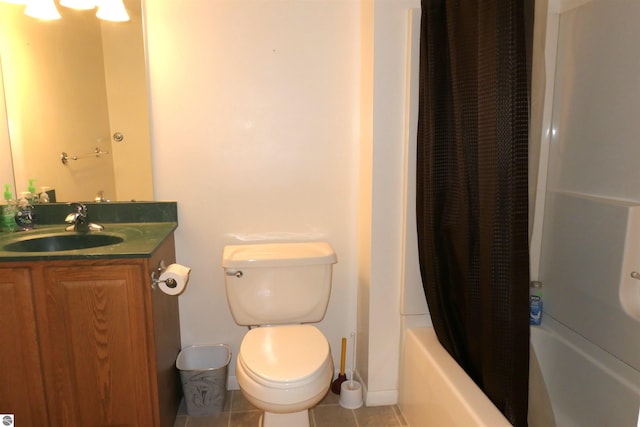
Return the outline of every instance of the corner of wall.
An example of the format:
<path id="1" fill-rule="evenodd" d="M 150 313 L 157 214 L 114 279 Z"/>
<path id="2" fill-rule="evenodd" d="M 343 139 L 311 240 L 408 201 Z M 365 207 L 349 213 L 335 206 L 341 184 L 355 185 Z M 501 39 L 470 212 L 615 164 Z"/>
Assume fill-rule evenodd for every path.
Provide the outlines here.
<path id="1" fill-rule="evenodd" d="M 369 314 L 370 296 L 369 292 L 371 260 L 372 195 L 373 161 L 372 155 L 373 145 L 373 0 L 366 0 L 361 2 L 360 41 L 361 46 L 360 105 L 360 164 L 358 230 L 358 278 L 357 301 L 357 345 L 358 351 L 356 356 L 359 375 L 365 391 L 369 378 L 368 371 L 369 349 Z"/>

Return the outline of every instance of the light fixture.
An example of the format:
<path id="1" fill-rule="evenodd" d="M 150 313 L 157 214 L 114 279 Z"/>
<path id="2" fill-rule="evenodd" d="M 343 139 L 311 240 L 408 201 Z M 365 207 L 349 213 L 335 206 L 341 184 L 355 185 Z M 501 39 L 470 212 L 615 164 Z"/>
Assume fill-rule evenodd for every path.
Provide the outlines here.
<path id="1" fill-rule="evenodd" d="M 96 16 L 101 19 L 110 21 L 119 22 L 129 21 L 130 19 L 122 0 L 99 0 L 98 5 L 98 10 Z"/>
<path id="2" fill-rule="evenodd" d="M 29 16 L 39 19 L 46 20 L 56 20 L 62 18 L 58 11 L 53 0 L 28 0 L 24 13 Z"/>
<path id="3" fill-rule="evenodd" d="M 88 10 L 92 9 L 96 7 L 96 0 L 60 0 L 60 5 L 69 8 L 80 10 Z"/>

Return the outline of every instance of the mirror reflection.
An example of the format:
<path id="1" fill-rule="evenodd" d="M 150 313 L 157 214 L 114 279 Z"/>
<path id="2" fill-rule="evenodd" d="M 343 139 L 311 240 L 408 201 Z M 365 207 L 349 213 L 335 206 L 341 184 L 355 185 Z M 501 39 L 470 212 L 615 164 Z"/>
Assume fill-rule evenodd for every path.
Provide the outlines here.
<path id="1" fill-rule="evenodd" d="M 106 200 L 149 200 L 153 199 L 150 152 L 147 84 L 140 0 L 124 1 L 131 21 L 111 22 L 97 19 L 95 10 L 78 11 L 56 4 L 62 19 L 51 21 L 43 21 L 24 15 L 24 6 L 0 1 L 0 48 L 1 74 L 0 97 L 4 91 L 4 108 L 0 108 L 0 146 L 1 184 L 14 184 L 14 196 L 28 190 L 29 180 L 33 180 L 37 191 L 54 189 L 57 201 L 93 201 L 101 191 Z M 10 163 L 5 153 L 11 153 Z M 12 166 L 13 177 L 8 170 Z M 63 161 L 63 152 L 68 160 Z"/>

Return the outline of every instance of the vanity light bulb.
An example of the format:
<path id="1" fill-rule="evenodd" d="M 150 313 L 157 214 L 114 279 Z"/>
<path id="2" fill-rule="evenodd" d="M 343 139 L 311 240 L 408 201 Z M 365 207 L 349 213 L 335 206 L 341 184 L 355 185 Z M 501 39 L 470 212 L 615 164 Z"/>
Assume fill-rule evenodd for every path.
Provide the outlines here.
<path id="1" fill-rule="evenodd" d="M 45 20 L 56 20 L 61 18 L 61 15 L 59 13 L 53 0 L 28 0 L 27 5 L 24 12 L 25 14 L 34 18 Z"/>
<path id="2" fill-rule="evenodd" d="M 122 0 L 100 0 L 98 3 L 98 10 L 96 14 L 97 17 L 103 20 L 118 22 L 130 21 L 130 19 Z"/>
<path id="3" fill-rule="evenodd" d="M 65 7 L 74 9 L 79 10 L 88 10 L 96 8 L 96 2 L 93 0 L 60 0 L 60 5 Z"/>

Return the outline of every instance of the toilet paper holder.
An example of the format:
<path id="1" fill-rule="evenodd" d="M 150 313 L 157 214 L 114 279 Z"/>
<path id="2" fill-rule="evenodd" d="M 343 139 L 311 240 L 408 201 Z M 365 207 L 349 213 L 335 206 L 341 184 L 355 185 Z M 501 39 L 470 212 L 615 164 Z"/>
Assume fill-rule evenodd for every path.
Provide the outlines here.
<path id="1" fill-rule="evenodd" d="M 152 271 L 151 275 L 152 285 L 152 289 L 156 289 L 159 283 L 164 283 L 170 288 L 176 288 L 177 284 L 176 280 L 172 278 L 168 278 L 165 280 L 160 280 L 159 278 L 162 273 L 166 270 L 166 266 L 164 260 L 161 260 L 156 270 Z"/>

